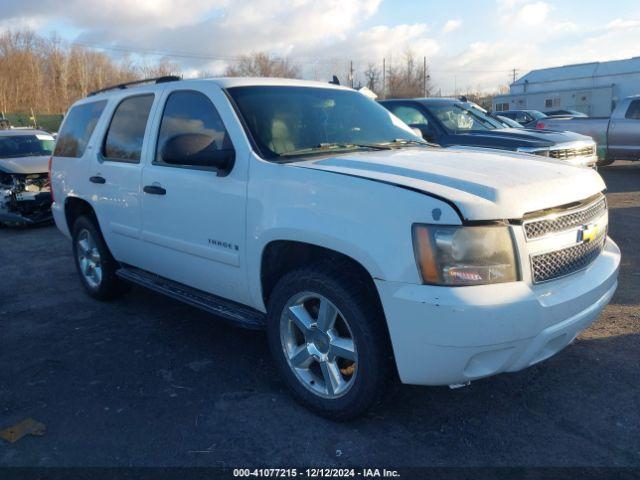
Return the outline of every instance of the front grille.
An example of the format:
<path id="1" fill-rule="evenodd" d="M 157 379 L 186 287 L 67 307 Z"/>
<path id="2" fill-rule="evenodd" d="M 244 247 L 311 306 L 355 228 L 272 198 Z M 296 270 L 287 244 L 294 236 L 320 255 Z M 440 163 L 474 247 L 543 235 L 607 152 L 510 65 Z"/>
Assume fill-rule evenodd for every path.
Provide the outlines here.
<path id="1" fill-rule="evenodd" d="M 584 156 L 593 156 L 595 153 L 595 146 L 590 146 L 586 147 L 576 148 L 554 149 L 549 150 L 549 156 L 553 158 L 560 159 L 566 159 Z"/>
<path id="2" fill-rule="evenodd" d="M 564 249 L 548 253 L 532 256 L 531 260 L 534 283 L 542 282 L 565 276 L 576 272 L 583 269 L 596 259 L 603 249 L 606 239 L 606 230 L 595 240 L 587 243 L 583 243 Z"/>
<path id="3" fill-rule="evenodd" d="M 607 208 L 606 200 L 603 195 L 595 202 L 578 210 L 569 211 L 538 220 L 529 221 L 524 223 L 525 233 L 528 239 L 532 239 L 539 238 L 552 233 L 560 232 L 583 225 L 586 225 L 599 218 L 606 212 Z"/>

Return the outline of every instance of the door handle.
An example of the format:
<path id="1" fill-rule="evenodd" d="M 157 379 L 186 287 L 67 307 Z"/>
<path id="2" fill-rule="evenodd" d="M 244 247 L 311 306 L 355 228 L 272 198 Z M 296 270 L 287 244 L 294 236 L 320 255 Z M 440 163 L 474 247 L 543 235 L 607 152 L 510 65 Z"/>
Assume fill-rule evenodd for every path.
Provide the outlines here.
<path id="1" fill-rule="evenodd" d="M 105 178 L 101 176 L 92 176 L 89 178 L 90 182 L 97 184 L 105 184 L 106 182 Z"/>
<path id="2" fill-rule="evenodd" d="M 167 190 L 160 186 L 156 185 L 148 185 L 143 187 L 143 190 L 145 193 L 157 195 L 165 195 Z"/>

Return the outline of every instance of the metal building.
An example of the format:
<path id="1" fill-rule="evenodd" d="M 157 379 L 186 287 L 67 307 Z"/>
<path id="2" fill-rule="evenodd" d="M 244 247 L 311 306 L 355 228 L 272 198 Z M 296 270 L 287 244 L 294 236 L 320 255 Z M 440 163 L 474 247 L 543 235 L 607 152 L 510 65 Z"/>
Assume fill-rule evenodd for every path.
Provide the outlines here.
<path id="1" fill-rule="evenodd" d="M 543 112 L 562 109 L 579 111 L 591 116 L 608 116 L 618 100 L 630 95 L 640 94 L 640 56 L 628 59 L 604 62 L 598 62 L 570 65 L 534 70 L 528 73 L 510 85 L 510 93 L 493 97 L 493 111 L 518 110 L 525 109 L 538 110 Z"/>

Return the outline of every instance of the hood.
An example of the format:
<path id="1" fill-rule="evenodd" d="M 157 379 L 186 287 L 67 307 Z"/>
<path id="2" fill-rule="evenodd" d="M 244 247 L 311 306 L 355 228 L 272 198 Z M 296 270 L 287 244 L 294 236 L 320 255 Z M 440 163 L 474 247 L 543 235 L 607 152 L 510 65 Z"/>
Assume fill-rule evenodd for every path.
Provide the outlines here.
<path id="1" fill-rule="evenodd" d="M 28 157 L 5 158 L 0 158 L 0 171 L 8 173 L 26 174 L 43 173 L 48 172 L 48 164 L 49 156 L 26 156 Z"/>
<path id="2" fill-rule="evenodd" d="M 456 205 L 465 220 L 487 220 L 520 219 L 525 213 L 558 206 L 587 198 L 604 190 L 606 186 L 599 174 L 591 169 L 572 166 L 556 160 L 529 155 L 486 150 L 465 150 L 407 148 L 399 150 L 357 153 L 291 164 L 300 167 L 329 171 L 398 185 L 427 193 L 447 200 Z"/>
<path id="3" fill-rule="evenodd" d="M 591 137 L 571 132 L 529 129 L 507 128 L 483 131 L 458 132 L 457 136 L 462 138 L 466 137 L 470 139 L 485 139 L 489 141 L 499 141 L 506 144 L 512 144 L 514 148 L 521 147 L 549 147 L 559 143 L 578 141 L 592 141 Z"/>

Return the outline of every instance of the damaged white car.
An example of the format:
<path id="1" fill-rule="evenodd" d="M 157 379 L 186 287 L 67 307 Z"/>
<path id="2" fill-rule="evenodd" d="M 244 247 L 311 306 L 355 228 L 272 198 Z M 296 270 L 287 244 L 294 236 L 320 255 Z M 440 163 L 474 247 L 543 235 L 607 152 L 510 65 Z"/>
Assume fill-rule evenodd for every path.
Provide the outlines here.
<path id="1" fill-rule="evenodd" d="M 48 175 L 48 162 L 53 150 L 55 141 L 52 135 L 44 131 L 31 129 L 13 129 L 9 130 L 0 130 L 0 224 L 15 225 L 35 224 L 51 221 L 51 196 Z"/>

